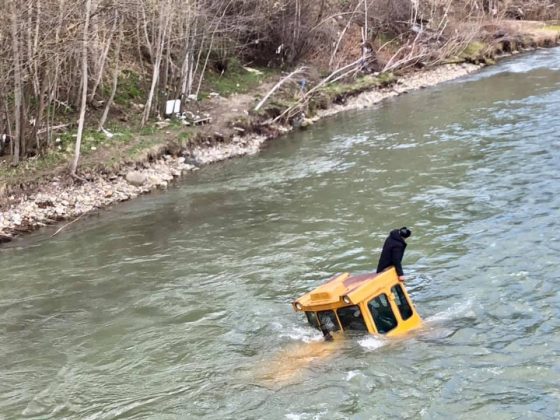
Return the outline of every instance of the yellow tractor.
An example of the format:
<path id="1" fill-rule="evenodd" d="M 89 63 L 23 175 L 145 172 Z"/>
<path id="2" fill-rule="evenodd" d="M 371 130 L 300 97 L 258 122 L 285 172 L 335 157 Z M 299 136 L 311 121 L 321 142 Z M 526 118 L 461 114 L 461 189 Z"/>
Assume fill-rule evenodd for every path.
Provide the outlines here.
<path id="1" fill-rule="evenodd" d="M 296 312 L 304 312 L 310 325 L 323 332 L 326 339 L 332 339 L 332 332 L 343 331 L 362 331 L 380 335 L 395 336 L 405 333 L 419 326 L 422 321 L 410 299 L 403 283 L 399 281 L 396 270 L 392 267 L 381 273 L 370 273 L 355 275 L 345 273 L 336 275 L 320 286 L 291 303 Z"/>

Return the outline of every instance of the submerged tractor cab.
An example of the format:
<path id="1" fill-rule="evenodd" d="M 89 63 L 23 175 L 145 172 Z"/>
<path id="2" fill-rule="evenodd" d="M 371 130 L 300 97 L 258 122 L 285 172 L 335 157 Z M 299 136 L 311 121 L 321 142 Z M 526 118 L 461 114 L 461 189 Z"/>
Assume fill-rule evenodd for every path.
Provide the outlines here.
<path id="1" fill-rule="evenodd" d="M 373 273 L 354 275 L 347 273 L 340 274 L 333 277 L 324 284 L 304 295 L 291 304 L 296 312 L 304 312 L 310 324 L 321 331 L 328 338 L 332 332 L 341 331 L 361 331 L 390 336 L 402 334 L 419 326 L 422 321 L 410 299 L 403 283 L 399 281 L 395 269 L 391 268 L 381 273 Z"/>

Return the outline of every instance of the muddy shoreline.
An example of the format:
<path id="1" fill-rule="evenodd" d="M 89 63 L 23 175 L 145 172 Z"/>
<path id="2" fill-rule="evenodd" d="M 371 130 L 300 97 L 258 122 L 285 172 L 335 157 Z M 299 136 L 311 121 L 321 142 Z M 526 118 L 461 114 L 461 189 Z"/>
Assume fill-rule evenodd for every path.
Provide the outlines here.
<path id="1" fill-rule="evenodd" d="M 31 192 L 17 197 L 10 197 L 11 204 L 0 213 L 0 244 L 7 242 L 23 234 L 35 231 L 43 227 L 64 221 L 71 222 L 87 214 L 159 189 L 165 189 L 170 183 L 184 175 L 197 170 L 202 166 L 236 157 L 257 154 L 264 143 L 294 129 L 293 127 L 276 125 L 266 127 L 266 134 L 249 133 L 241 137 L 236 135 L 230 141 L 208 145 L 198 145 L 181 151 L 175 155 L 166 154 L 155 160 L 125 165 L 116 173 L 105 174 L 99 173 L 92 175 L 88 181 L 83 183 L 70 183 L 60 178 L 54 178 L 41 184 Z M 327 109 L 319 111 L 306 125 L 311 124 L 318 120 L 344 111 L 370 107 L 386 99 L 455 79 L 479 70 L 483 65 L 463 63 L 461 64 L 445 64 L 432 69 L 416 72 L 401 78 L 392 86 L 364 92 L 349 98 L 342 104 L 333 104 Z"/>

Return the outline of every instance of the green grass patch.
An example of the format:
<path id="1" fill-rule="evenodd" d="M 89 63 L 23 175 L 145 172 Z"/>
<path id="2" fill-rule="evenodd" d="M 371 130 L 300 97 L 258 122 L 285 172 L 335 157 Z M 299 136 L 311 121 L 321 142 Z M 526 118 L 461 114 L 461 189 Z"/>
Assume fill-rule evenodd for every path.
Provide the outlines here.
<path id="1" fill-rule="evenodd" d="M 274 118 L 278 116 L 288 108 L 294 105 L 298 101 L 294 97 L 290 97 L 282 96 L 278 95 L 269 100 L 262 108 L 255 112 L 251 110 L 252 114 L 260 117 L 269 118 Z"/>
<path id="2" fill-rule="evenodd" d="M 155 134 L 158 130 L 155 126 L 156 125 L 149 125 L 144 127 L 139 130 L 139 134 L 142 136 L 147 136 Z"/>
<path id="3" fill-rule="evenodd" d="M 128 143 L 134 136 L 131 128 L 124 126 L 115 125 L 113 124 L 106 128 L 113 136 L 109 137 L 104 133 L 91 128 L 84 130 L 82 137 L 81 148 L 81 152 L 84 156 L 90 154 L 100 148 L 104 147 L 109 148 L 115 145 Z M 62 133 L 57 138 L 61 140 L 55 144 L 55 148 L 62 152 L 73 153 L 77 136 L 77 130 L 73 130 Z"/>
<path id="4" fill-rule="evenodd" d="M 19 184 L 23 184 L 34 181 L 41 175 L 45 173 L 50 173 L 62 166 L 68 164 L 72 155 L 61 151 L 52 150 L 41 156 L 31 158 L 21 161 L 19 165 L 14 167 L 6 163 L 0 167 L 0 184 L 4 184 L 9 186 Z"/>
<path id="5" fill-rule="evenodd" d="M 546 30 L 550 30 L 560 32 L 560 24 L 558 25 L 548 25 L 543 28 Z"/>
<path id="6" fill-rule="evenodd" d="M 378 76 L 367 75 L 357 78 L 353 83 L 338 83 L 327 86 L 322 90 L 333 100 L 336 100 L 342 97 L 355 95 L 367 90 L 388 86 L 396 81 L 396 77 L 391 73 L 385 73 Z"/>
<path id="7" fill-rule="evenodd" d="M 178 134 L 178 139 L 181 143 L 181 146 L 186 146 L 186 145 L 193 137 L 193 130 L 191 129 L 192 130 L 187 130 L 183 131 Z"/>
<path id="8" fill-rule="evenodd" d="M 77 130 L 72 130 L 58 134 L 52 148 L 42 155 L 21 160 L 18 166 L 13 167 L 5 163 L 0 167 L 0 182 L 9 185 L 23 184 L 32 182 L 45 175 L 52 175 L 66 169 L 74 154 Z M 121 160 L 122 151 L 131 148 L 141 148 L 145 146 L 133 146 L 135 137 L 133 130 L 125 126 L 114 124 L 106 128 L 114 135 L 110 138 L 104 133 L 91 128 L 84 130 L 81 146 L 80 168 L 86 168 L 90 166 L 109 166 L 113 165 Z M 157 142 L 162 140 L 154 136 Z M 148 145 L 153 147 L 153 141 Z"/>
<path id="9" fill-rule="evenodd" d="M 399 38 L 393 34 L 388 32 L 382 32 L 377 35 L 377 36 L 376 40 L 379 45 L 380 46 L 394 42 L 398 44 L 400 44 Z"/>
<path id="10" fill-rule="evenodd" d="M 192 127 L 185 127 L 178 119 L 178 123 L 171 125 L 160 130 L 154 127 L 145 127 L 142 134 L 135 137 L 123 151 L 125 160 L 138 161 L 145 160 L 149 154 L 156 155 L 158 150 L 162 150 L 166 148 L 171 150 L 184 148 L 195 137 L 196 128 Z M 164 134 L 167 130 L 168 134 Z"/>
<path id="11" fill-rule="evenodd" d="M 95 151 L 101 148 L 111 148 L 115 146 L 127 145 L 134 137 L 133 132 L 128 128 L 124 128 L 114 127 L 113 130 L 109 130 L 113 135 L 112 137 L 108 137 L 105 133 L 94 130 L 85 131 L 82 141 L 81 149 L 83 154 L 86 155 Z"/>
<path id="12" fill-rule="evenodd" d="M 135 160 L 140 158 L 144 154 L 146 150 L 149 150 L 161 144 L 162 142 L 161 138 L 156 137 L 152 136 L 140 136 L 137 140 L 133 146 L 126 150 L 126 154 L 130 159 Z"/>
<path id="13" fill-rule="evenodd" d="M 272 75 L 276 74 L 280 71 L 266 68 L 255 68 L 254 71 L 248 70 L 235 60 L 230 60 L 227 71 L 221 74 L 211 69 L 207 70 L 205 77 L 201 94 L 202 99 L 208 97 L 210 93 L 214 92 L 226 97 L 236 93 L 246 93 L 257 87 L 261 83 Z"/>
<path id="14" fill-rule="evenodd" d="M 143 101 L 144 97 L 141 80 L 139 75 L 133 71 L 129 70 L 123 70 L 119 76 L 117 89 L 114 101 L 120 105 L 130 105 L 130 101 Z M 106 97 L 110 96 L 110 91 L 108 92 L 104 92 Z"/>
<path id="15" fill-rule="evenodd" d="M 369 75 L 363 75 L 350 82 L 337 82 L 323 87 L 313 95 L 306 112 L 312 115 L 319 109 L 325 109 L 334 102 L 338 102 L 349 96 L 353 96 L 365 91 L 376 89 L 388 86 L 396 82 L 397 78 L 393 73 L 384 73 L 377 76 Z M 284 91 L 281 95 L 276 95 L 267 102 L 264 107 L 254 114 L 261 117 L 275 118 L 297 103 L 301 96 L 298 89 L 287 92 Z"/>
<path id="16" fill-rule="evenodd" d="M 477 61 L 484 57 L 484 55 L 487 49 L 487 45 L 485 43 L 478 41 L 472 41 L 467 45 L 465 49 L 461 52 L 460 57 L 468 61 Z"/>

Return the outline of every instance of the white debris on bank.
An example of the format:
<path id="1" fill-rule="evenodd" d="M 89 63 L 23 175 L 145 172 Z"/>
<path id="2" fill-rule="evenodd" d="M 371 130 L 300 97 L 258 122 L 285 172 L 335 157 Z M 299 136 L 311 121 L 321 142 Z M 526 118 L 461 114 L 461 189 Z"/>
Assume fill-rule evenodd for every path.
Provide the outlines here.
<path id="1" fill-rule="evenodd" d="M 154 162 L 144 162 L 141 167 L 132 166 L 116 175 L 98 175 L 94 180 L 80 184 L 65 184 L 56 179 L 41 186 L 38 192 L 21 198 L 18 202 L 11 204 L 7 210 L 0 212 L 0 242 L 7 240 L 19 232 L 28 232 L 58 221 L 74 219 L 84 214 L 118 202 L 125 201 L 159 188 L 166 188 L 170 181 L 181 176 L 184 172 L 198 169 L 198 165 L 205 165 L 239 156 L 256 154 L 268 137 L 261 135 L 248 135 L 243 137 L 235 136 L 231 141 L 208 146 L 199 146 L 188 152 L 197 166 L 186 163 L 185 157 L 175 157 L 168 155 Z M 333 105 L 330 109 L 322 111 L 313 120 L 347 110 L 371 106 L 383 100 L 412 90 L 430 86 L 466 75 L 481 67 L 473 64 L 462 64 L 458 65 L 447 65 L 401 78 L 396 85 L 386 89 L 365 92 L 350 99 L 344 105 Z M 275 127 L 278 133 L 290 131 L 290 127 Z"/>

